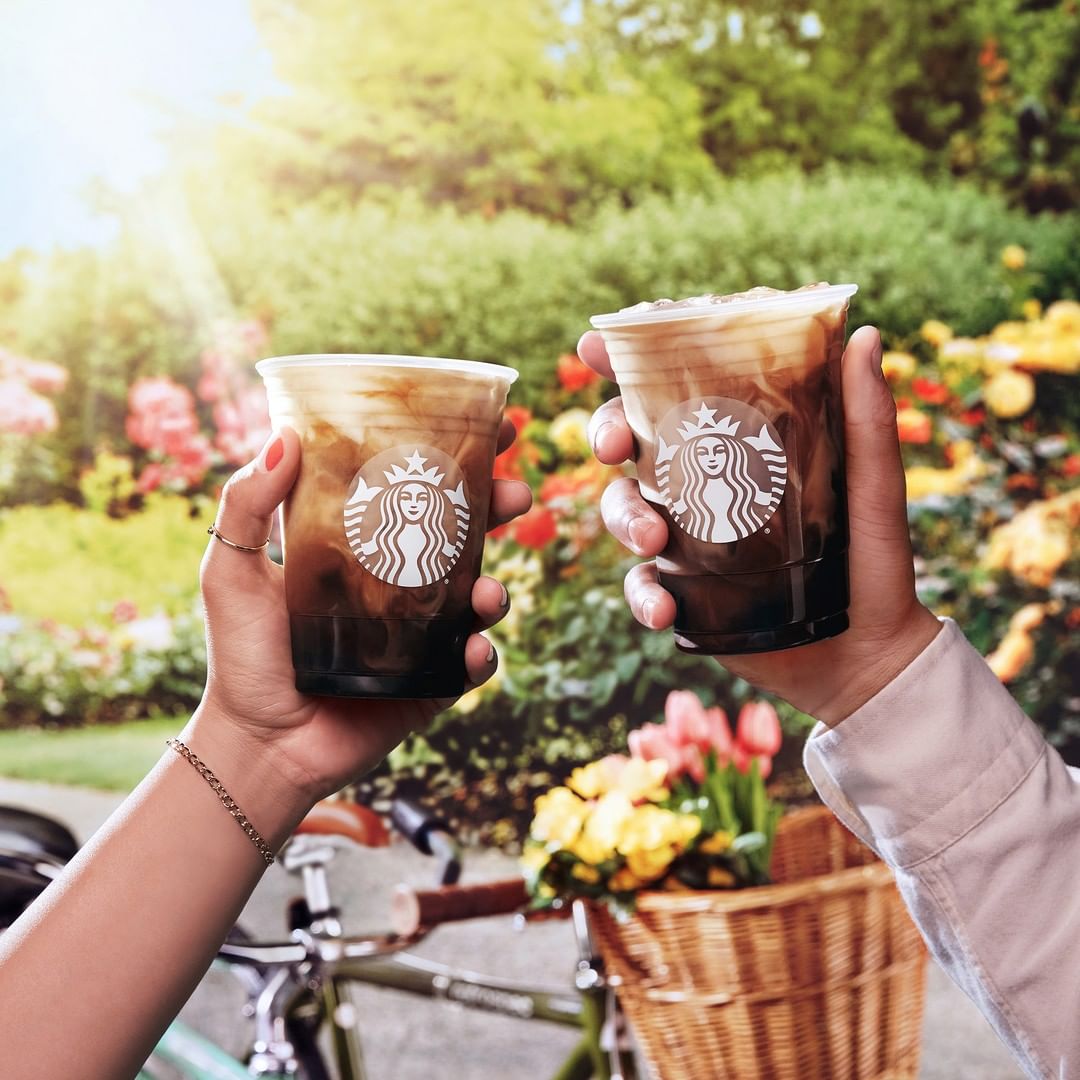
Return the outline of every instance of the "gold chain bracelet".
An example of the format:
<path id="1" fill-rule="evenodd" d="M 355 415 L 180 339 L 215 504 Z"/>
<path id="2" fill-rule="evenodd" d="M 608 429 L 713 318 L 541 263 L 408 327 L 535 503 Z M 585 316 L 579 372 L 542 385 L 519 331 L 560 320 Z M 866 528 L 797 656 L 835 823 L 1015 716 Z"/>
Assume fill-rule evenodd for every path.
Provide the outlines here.
<path id="1" fill-rule="evenodd" d="M 187 760 L 206 781 L 226 808 L 255 846 L 264 860 L 267 866 L 273 865 L 276 857 L 271 849 L 215 775 L 188 746 L 177 738 L 166 739 L 166 744 Z"/>

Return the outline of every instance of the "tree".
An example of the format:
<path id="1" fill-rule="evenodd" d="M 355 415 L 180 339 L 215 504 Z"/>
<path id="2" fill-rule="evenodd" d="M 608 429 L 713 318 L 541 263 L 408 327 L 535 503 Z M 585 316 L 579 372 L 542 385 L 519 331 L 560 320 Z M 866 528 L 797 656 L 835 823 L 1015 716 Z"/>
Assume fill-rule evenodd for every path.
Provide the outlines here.
<path id="1" fill-rule="evenodd" d="M 417 0 L 393 6 L 378 0 L 254 0 L 258 24 L 273 53 L 278 76 L 291 91 L 256 106 L 251 127 L 231 128 L 221 145 L 288 195 L 347 198 L 410 187 L 432 200 L 491 210 L 513 205 L 562 216 L 582 200 L 617 191 L 628 197 L 647 190 L 668 190 L 699 182 L 712 172 L 701 148 L 697 91 L 684 81 L 655 79 L 643 83 L 612 54 L 601 65 L 582 51 L 570 27 L 550 0 L 501 0 L 496 4 L 462 0 Z"/>

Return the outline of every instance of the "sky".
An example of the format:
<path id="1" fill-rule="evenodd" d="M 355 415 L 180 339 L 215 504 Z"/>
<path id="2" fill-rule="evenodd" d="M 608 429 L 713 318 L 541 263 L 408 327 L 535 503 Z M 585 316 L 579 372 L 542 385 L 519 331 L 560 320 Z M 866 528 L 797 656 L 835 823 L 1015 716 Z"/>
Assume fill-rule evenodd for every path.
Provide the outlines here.
<path id="1" fill-rule="evenodd" d="M 276 89 L 269 53 L 261 44 L 246 0 L 3 0 L 0 15 L 0 258 L 23 245 L 40 249 L 102 243 L 112 234 L 113 222 L 93 213 L 85 194 L 97 179 L 120 191 L 130 191 L 143 178 L 163 168 L 166 158 L 160 134 L 179 121 L 206 121 L 221 113 L 224 95 L 259 96 Z"/>

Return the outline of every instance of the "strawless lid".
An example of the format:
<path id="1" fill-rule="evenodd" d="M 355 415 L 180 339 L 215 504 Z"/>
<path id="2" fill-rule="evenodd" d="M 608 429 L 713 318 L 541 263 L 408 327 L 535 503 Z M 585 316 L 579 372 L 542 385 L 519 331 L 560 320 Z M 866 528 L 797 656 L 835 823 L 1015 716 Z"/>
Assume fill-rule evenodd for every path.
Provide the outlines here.
<path id="1" fill-rule="evenodd" d="M 617 312 L 593 316 L 589 321 L 596 329 L 605 329 L 678 320 L 742 313 L 748 311 L 758 312 L 775 308 L 792 308 L 801 306 L 826 307 L 849 299 L 859 288 L 854 284 L 820 284 L 790 291 L 768 290 L 754 290 L 723 297 L 697 297 L 681 301 L 660 301 L 650 304 L 642 304 Z"/>
<path id="2" fill-rule="evenodd" d="M 518 377 L 518 372 L 511 367 L 490 363 L 447 358 L 380 354 L 308 354 L 267 358 L 256 363 L 256 369 L 261 376 L 276 374 L 288 369 L 327 367 L 372 367 L 418 369 L 446 373 L 452 373 L 489 378 L 501 378 L 511 385 Z"/>

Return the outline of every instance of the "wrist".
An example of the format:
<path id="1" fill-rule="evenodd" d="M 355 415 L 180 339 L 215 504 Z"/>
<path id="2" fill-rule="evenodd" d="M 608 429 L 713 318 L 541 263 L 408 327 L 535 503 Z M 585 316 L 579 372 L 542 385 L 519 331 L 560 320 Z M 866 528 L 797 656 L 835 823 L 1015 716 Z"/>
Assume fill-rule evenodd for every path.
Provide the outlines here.
<path id="1" fill-rule="evenodd" d="M 276 852 L 300 822 L 316 800 L 301 777 L 295 776 L 293 767 L 275 746 L 273 741 L 245 731 L 204 701 L 195 712 L 179 737 L 211 770 L 270 847 Z"/>
<path id="2" fill-rule="evenodd" d="M 933 613 L 917 601 L 892 633 L 880 636 L 869 635 L 863 644 L 864 662 L 845 665 L 853 674 L 833 696 L 813 711 L 813 716 L 829 727 L 835 727 L 867 703 L 902 673 L 927 647 L 939 633 L 942 625 Z"/>

